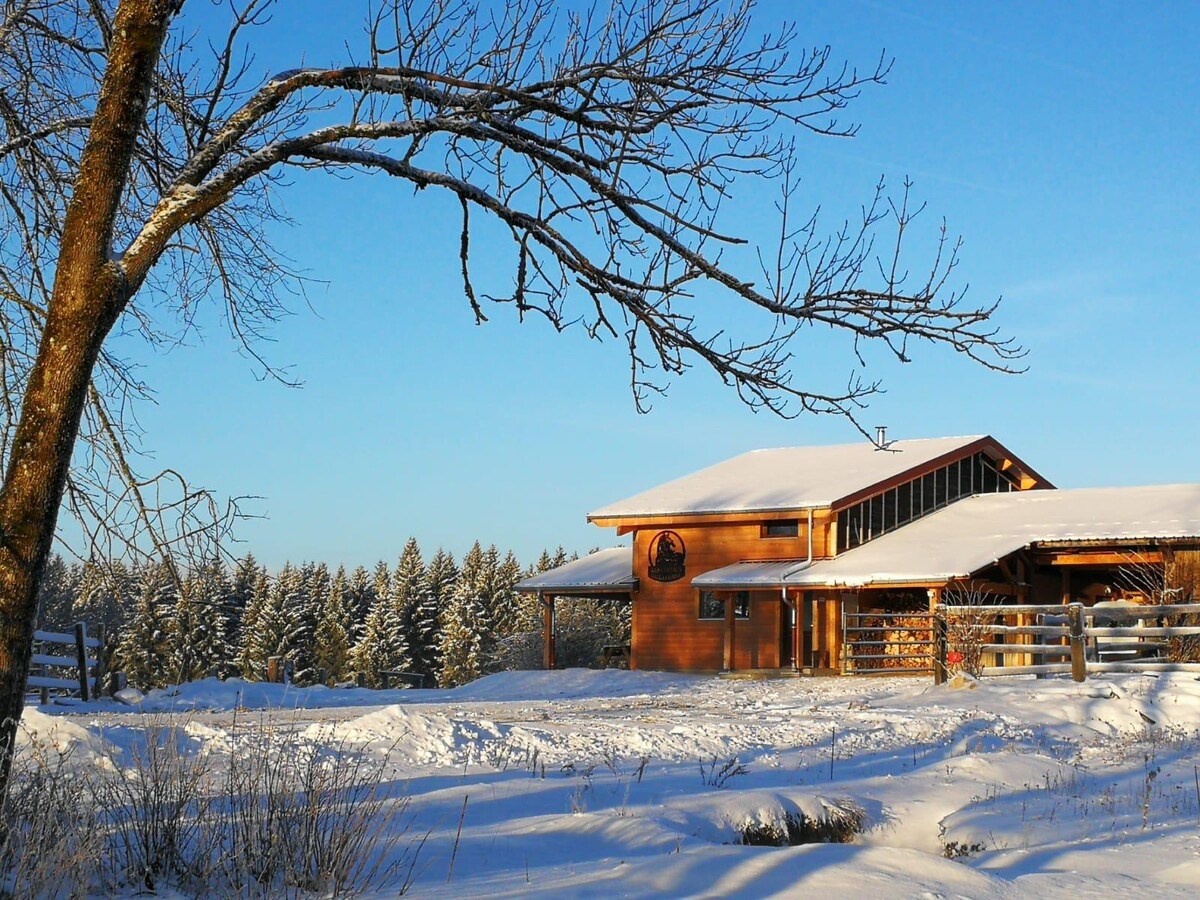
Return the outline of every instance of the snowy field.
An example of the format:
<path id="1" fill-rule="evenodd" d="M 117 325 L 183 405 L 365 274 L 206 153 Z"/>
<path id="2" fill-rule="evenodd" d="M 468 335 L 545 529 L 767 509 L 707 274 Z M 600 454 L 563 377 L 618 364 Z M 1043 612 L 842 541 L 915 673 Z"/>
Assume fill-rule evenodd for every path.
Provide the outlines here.
<path id="1" fill-rule="evenodd" d="M 419 847 L 412 890 L 416 896 L 615 897 L 758 896 L 908 897 L 1197 896 L 1200 880 L 1200 683 L 1189 675 L 1115 676 L 1078 685 L 1066 680 L 1010 680 L 934 688 L 926 679 L 802 679 L 755 682 L 637 672 L 568 670 L 494 675 L 456 690 L 376 692 L 206 681 L 151 694 L 137 708 L 113 703 L 27 710 L 24 724 L 36 737 L 119 766 L 149 723 L 177 725 L 193 749 L 220 758 L 239 719 L 258 716 L 305 740 L 386 760 L 388 795 L 411 800 L 394 824 Z M 781 832 L 787 815 L 812 819 L 863 815 L 862 831 L 849 843 L 777 847 L 741 845 L 744 831 Z"/>

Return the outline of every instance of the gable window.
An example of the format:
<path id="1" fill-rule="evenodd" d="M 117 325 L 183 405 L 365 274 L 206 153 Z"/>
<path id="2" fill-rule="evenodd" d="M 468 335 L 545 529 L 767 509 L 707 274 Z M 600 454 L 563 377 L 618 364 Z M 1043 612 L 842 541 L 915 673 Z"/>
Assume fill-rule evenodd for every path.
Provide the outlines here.
<path id="1" fill-rule="evenodd" d="M 1019 488 L 1012 476 L 999 470 L 994 461 L 981 451 L 970 457 L 955 461 L 887 491 L 868 498 L 837 513 L 839 552 L 851 549 L 972 494 L 1014 491 Z"/>
<path id="2" fill-rule="evenodd" d="M 799 524 L 798 520 L 778 520 L 763 523 L 762 537 L 797 537 L 799 534 Z"/>
<path id="3" fill-rule="evenodd" d="M 700 591 L 698 618 L 702 620 L 723 620 L 725 616 L 725 596 L 708 591 Z M 748 591 L 740 591 L 733 594 L 734 612 L 735 618 L 748 619 L 750 615 L 750 595 Z"/>

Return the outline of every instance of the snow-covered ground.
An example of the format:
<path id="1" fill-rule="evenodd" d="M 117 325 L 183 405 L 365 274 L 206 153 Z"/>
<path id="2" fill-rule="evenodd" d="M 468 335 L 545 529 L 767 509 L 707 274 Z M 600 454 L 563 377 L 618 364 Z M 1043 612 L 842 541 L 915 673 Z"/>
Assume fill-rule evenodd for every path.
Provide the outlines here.
<path id="1" fill-rule="evenodd" d="M 455 690 L 377 692 L 206 681 L 152 694 L 136 707 L 111 703 L 27 710 L 25 725 L 43 739 L 112 759 L 117 765 L 149 721 L 180 723 L 195 745 L 219 756 L 238 717 L 261 716 L 306 739 L 385 758 L 393 795 L 412 798 L 401 823 L 421 846 L 414 890 L 421 896 L 790 896 L 813 892 L 835 897 L 900 897 L 1197 896 L 1200 880 L 1200 683 L 1193 675 L 1115 676 L 1078 685 L 1066 680 L 1002 680 L 937 687 L 915 678 L 742 681 L 636 672 L 573 670 L 499 674 Z M 818 818 L 830 811 L 861 810 L 867 822 L 854 842 L 777 848 L 740 845 L 742 829 L 779 823 L 790 812 Z"/>

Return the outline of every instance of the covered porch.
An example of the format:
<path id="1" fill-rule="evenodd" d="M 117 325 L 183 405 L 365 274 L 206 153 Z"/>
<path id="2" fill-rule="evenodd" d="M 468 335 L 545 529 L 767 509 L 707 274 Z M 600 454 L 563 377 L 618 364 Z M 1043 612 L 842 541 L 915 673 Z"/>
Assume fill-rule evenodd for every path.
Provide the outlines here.
<path id="1" fill-rule="evenodd" d="M 547 671 L 558 667 L 556 639 L 556 602 L 557 598 L 595 599 L 632 603 L 638 588 L 638 578 L 632 574 L 632 548 L 618 547 L 598 551 L 554 569 L 531 576 L 514 586 L 516 591 L 535 595 L 542 611 L 543 666 Z M 631 669 L 633 662 L 625 647 Z"/>
<path id="2" fill-rule="evenodd" d="M 710 571 L 694 578 L 691 584 L 698 589 L 710 593 L 724 604 L 722 673 L 769 674 L 833 675 L 841 672 L 844 591 L 830 585 L 798 584 L 795 580 L 799 573 L 819 563 L 804 559 L 741 562 Z M 772 669 L 738 666 L 740 651 L 738 618 L 735 614 L 736 598 L 745 592 L 763 601 L 772 599 L 780 605 L 779 626 L 779 667 Z"/>

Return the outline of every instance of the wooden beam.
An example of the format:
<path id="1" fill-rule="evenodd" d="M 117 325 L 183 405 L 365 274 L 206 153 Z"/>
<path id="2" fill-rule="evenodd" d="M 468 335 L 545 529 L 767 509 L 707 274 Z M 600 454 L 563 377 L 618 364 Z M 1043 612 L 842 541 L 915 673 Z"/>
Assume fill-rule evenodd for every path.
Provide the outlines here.
<path id="1" fill-rule="evenodd" d="M 734 671 L 735 629 L 735 613 L 733 595 L 727 592 L 720 592 L 719 596 L 723 596 L 724 600 L 725 623 L 724 636 L 724 671 Z"/>
<path id="2" fill-rule="evenodd" d="M 1033 559 L 1038 565 L 1061 566 L 1111 566 L 1149 564 L 1160 564 L 1164 561 L 1163 551 L 1119 552 L 1082 552 L 1066 550 L 1053 552 L 1036 554 Z"/>
<path id="3" fill-rule="evenodd" d="M 556 669 L 555 614 L 554 604 L 555 600 L 554 595 L 547 597 L 539 597 L 543 608 L 543 657 L 544 667 L 547 671 Z"/>
<path id="4" fill-rule="evenodd" d="M 805 652 L 804 635 L 804 592 L 799 592 L 796 596 L 794 604 L 795 616 L 793 631 L 793 654 L 794 666 L 798 672 L 803 669 L 805 665 L 804 656 Z"/>
<path id="5" fill-rule="evenodd" d="M 1001 559 L 997 561 L 997 565 L 1006 580 L 1015 586 L 1019 584 L 1019 582 L 1012 569 L 1009 565 L 1007 559 Z"/>
<path id="6" fill-rule="evenodd" d="M 1071 578 L 1069 569 L 1064 568 L 1061 570 L 1062 596 L 1062 605 L 1068 605 L 1071 601 Z"/>
<path id="7" fill-rule="evenodd" d="M 691 525 L 716 525 L 733 523 L 764 522 L 783 520 L 800 520 L 802 536 L 809 508 L 796 509 L 749 512 L 738 512 L 718 511 L 703 513 L 649 515 L 633 516 L 589 517 L 588 521 L 600 527 L 613 527 L 624 530 L 622 534 L 638 528 L 655 529 Z M 827 507 L 813 509 L 815 523 L 830 519 L 831 510 Z"/>

